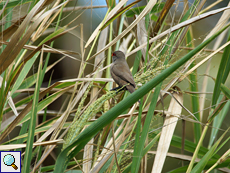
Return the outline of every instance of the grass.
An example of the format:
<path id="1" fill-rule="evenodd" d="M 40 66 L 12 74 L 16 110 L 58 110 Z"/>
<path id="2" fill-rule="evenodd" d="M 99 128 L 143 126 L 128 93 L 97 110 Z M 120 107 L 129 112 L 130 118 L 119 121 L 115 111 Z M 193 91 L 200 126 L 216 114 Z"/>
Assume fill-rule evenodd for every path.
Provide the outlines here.
<path id="1" fill-rule="evenodd" d="M 230 92 L 227 82 L 230 66 L 230 42 L 228 16 L 229 7 L 217 8 L 217 2 L 213 4 L 216 9 L 203 8 L 203 3 L 195 0 L 191 6 L 184 5 L 184 10 L 179 21 L 175 22 L 174 17 L 179 1 L 156 2 L 155 0 L 148 1 L 147 6 L 139 5 L 137 0 L 130 5 L 124 0 L 117 3 L 113 0 L 107 0 L 106 12 L 99 24 L 88 37 L 84 35 L 86 26 L 77 19 L 82 17 L 87 9 L 105 8 L 105 6 L 80 6 L 67 1 L 41 1 L 25 1 L 1 2 L 1 38 L 0 71 L 1 75 L 0 104 L 1 145 L 0 150 L 13 150 L 22 152 L 22 172 L 44 172 L 51 171 L 56 173 L 68 171 L 86 172 L 194 172 L 229 171 L 229 128 L 225 128 L 225 121 L 228 117 Z M 113 86 L 109 71 L 111 60 L 111 53 L 116 49 L 124 51 L 128 61 L 134 57 L 131 69 L 138 89 L 132 94 L 124 91 L 115 92 L 110 90 Z M 44 88 L 45 78 L 54 67 L 68 58 L 79 61 L 79 68 L 74 69 L 77 77 L 55 81 L 51 78 L 55 71 L 49 77 L 49 84 Z M 221 16 L 216 24 L 199 43 L 194 43 L 195 38 L 191 25 L 221 12 Z M 75 33 L 79 31 L 76 37 L 80 40 L 76 47 L 76 51 L 55 48 L 55 44 L 61 37 Z M 212 57 L 217 54 L 221 57 L 221 61 L 215 65 L 218 71 L 213 73 L 211 63 Z M 26 13 L 21 13 L 15 18 L 16 9 L 20 7 L 26 8 Z M 177 162 L 176 166 L 170 164 L 166 157 L 183 160 Z M 208 87 L 208 79 L 212 80 L 214 90 L 210 93 Z M 179 136 L 177 130 L 180 122 L 185 127 Z M 212 50 L 206 51 L 211 42 L 214 46 Z M 52 59 L 53 54 L 58 54 L 60 58 Z M 204 74 L 199 72 L 202 67 L 206 68 Z M 211 99 L 211 107 L 204 103 Z M 174 14 L 169 23 L 169 13 Z M 225 34 L 228 39 L 224 40 L 221 34 Z M 75 9 L 78 13 L 72 19 Z M 188 88 L 182 86 L 189 82 Z M 191 136 L 185 135 L 188 130 Z M 185 122 L 193 127 L 185 126 Z M 52 111 L 51 106 L 57 107 Z M 93 68 L 88 67 L 93 64 Z M 199 82 L 202 77 L 202 83 Z"/>

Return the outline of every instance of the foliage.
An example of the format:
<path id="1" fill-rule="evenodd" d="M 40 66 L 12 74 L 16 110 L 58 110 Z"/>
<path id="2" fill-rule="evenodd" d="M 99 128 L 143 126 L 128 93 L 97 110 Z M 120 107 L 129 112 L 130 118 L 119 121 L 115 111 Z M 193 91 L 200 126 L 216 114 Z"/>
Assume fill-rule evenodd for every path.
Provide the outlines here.
<path id="1" fill-rule="evenodd" d="M 228 18 L 229 14 L 229 6 L 210 11 L 209 7 L 201 11 L 203 5 L 195 0 L 191 6 L 184 5 L 184 12 L 177 23 L 170 18 L 169 13 L 177 10 L 178 5 L 169 0 L 164 3 L 153 0 L 144 5 L 139 6 L 139 0 L 127 5 L 125 0 L 121 0 L 117 5 L 115 0 L 107 0 L 106 13 L 102 21 L 87 39 L 84 34 L 86 26 L 79 22 L 79 18 L 84 18 L 84 12 L 98 7 L 94 5 L 90 7 L 73 4 L 68 0 L 62 1 L 45 0 L 35 1 L 24 0 L 19 1 L 0 2 L 1 10 L 1 42 L 0 67 L 1 78 L 0 100 L 1 150 L 15 150 L 23 152 L 22 163 L 22 173 L 52 171 L 56 173 L 62 173 L 69 169 L 80 172 L 151 172 L 147 167 L 151 167 L 152 172 L 197 172 L 217 170 L 229 171 L 229 128 L 224 127 L 230 105 L 230 90 L 227 84 L 230 66 L 230 42 Z M 123 90 L 111 91 L 113 84 L 109 72 L 109 67 L 111 63 L 111 54 L 116 48 L 125 52 L 127 59 L 133 61 L 131 68 L 138 89 L 132 95 Z M 80 59 L 79 68 L 73 69 L 73 73 L 78 74 L 77 78 L 54 81 L 50 72 L 57 65 L 69 58 L 76 61 Z M 198 21 L 222 12 L 222 16 L 217 23 L 204 38 L 200 37 L 200 43 L 194 42 L 195 38 L 191 26 Z M 78 32 L 77 36 L 80 40 L 75 51 L 54 48 L 61 37 Z M 215 54 L 221 55 L 221 61 L 214 64 L 218 70 L 209 74 L 212 69 L 210 63 Z M 165 159 L 169 157 L 184 161 L 173 168 L 164 165 L 171 164 Z M 176 122 L 182 122 L 182 135 L 177 135 L 176 126 L 181 126 Z M 211 95 L 207 87 L 209 77 L 213 84 Z M 199 75 L 202 65 L 207 66 L 205 74 Z M 74 19 L 70 17 L 74 10 L 80 13 Z M 23 7 L 26 13 L 16 13 L 17 9 Z M 221 40 L 220 34 L 227 34 L 227 40 Z M 47 165 L 47 158 L 54 155 L 52 162 Z M 214 48 L 210 51 L 206 47 L 214 43 Z M 60 59 L 54 59 L 51 55 L 59 55 Z M 185 127 L 185 121 L 194 127 Z M 204 103 L 211 99 L 210 107 Z M 88 66 L 94 60 L 93 69 Z M 185 131 L 189 131 L 192 136 L 185 135 Z M 50 105 L 54 106 L 57 110 L 52 110 Z M 19 129 L 18 135 L 13 134 Z M 208 133 L 209 128 L 211 132 L 210 137 Z"/>

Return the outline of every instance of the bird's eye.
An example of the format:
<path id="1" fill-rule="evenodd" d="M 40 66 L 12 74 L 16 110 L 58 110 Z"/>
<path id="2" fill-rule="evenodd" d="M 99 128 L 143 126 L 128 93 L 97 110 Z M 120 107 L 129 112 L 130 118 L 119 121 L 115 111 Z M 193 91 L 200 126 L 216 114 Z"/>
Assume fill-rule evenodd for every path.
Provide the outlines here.
<path id="1" fill-rule="evenodd" d="M 112 56 L 116 56 L 116 54 L 114 53 L 112 53 Z"/>

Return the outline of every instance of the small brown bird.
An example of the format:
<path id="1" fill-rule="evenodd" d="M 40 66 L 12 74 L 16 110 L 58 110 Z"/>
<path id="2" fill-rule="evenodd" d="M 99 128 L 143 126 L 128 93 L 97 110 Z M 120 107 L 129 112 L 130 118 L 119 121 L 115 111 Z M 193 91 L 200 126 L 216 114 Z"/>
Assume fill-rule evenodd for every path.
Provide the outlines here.
<path id="1" fill-rule="evenodd" d="M 114 80 L 119 86 L 111 90 L 116 90 L 126 85 L 125 89 L 126 89 L 131 93 L 133 93 L 135 90 L 136 85 L 135 84 L 133 77 L 131 73 L 128 65 L 125 58 L 125 54 L 121 51 L 114 51 L 112 55 L 112 65 L 110 69 L 110 71 L 111 75 Z"/>

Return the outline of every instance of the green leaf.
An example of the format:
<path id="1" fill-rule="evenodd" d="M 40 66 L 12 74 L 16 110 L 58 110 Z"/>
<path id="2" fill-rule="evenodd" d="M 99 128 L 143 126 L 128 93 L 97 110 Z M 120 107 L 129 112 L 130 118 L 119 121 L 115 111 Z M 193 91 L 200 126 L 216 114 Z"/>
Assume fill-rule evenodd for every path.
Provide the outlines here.
<path id="1" fill-rule="evenodd" d="M 221 89 L 220 87 L 221 90 L 229 100 L 230 98 L 230 89 L 223 84 L 221 84 Z"/>
<path id="2" fill-rule="evenodd" d="M 216 140 L 217 135 L 225 118 L 228 114 L 228 112 L 230 107 L 230 103 L 229 100 L 217 116 L 214 118 L 212 126 L 213 128 L 212 127 L 209 143 L 208 148 L 210 148 L 215 140 Z M 222 97 L 219 97 L 217 104 L 219 105 L 221 100 L 222 100 Z"/>
<path id="3" fill-rule="evenodd" d="M 49 41 L 50 40 L 51 40 L 55 37 L 59 35 L 66 30 L 67 26 L 65 26 L 61 28 L 54 32 L 48 36 L 43 40 L 41 42 L 38 46 L 40 46 L 45 43 Z"/>
<path id="4" fill-rule="evenodd" d="M 151 15 L 151 20 L 156 21 L 158 20 L 158 16 L 157 16 L 154 14 Z"/>
<path id="5" fill-rule="evenodd" d="M 11 91 L 11 95 L 16 91 L 23 82 L 29 71 L 34 64 L 35 61 L 40 53 L 41 52 L 37 52 L 33 57 L 34 58 L 32 58 L 26 62 L 25 66 L 24 66 L 19 75 Z M 26 87 L 22 89 L 28 88 L 29 87 Z"/>

